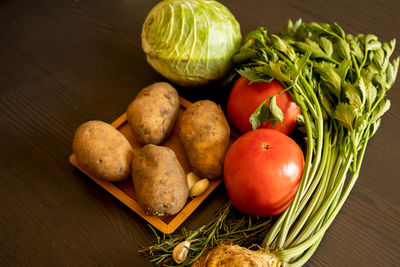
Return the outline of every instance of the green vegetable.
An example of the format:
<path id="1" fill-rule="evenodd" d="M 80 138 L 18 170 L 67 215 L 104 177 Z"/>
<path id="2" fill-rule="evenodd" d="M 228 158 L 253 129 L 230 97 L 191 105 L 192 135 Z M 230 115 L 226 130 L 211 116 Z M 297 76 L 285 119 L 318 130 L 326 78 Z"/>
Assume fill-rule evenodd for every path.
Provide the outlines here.
<path id="1" fill-rule="evenodd" d="M 390 108 L 390 102 L 386 97 L 386 93 L 394 84 L 399 66 L 399 58 L 389 61 L 395 46 L 395 41 L 381 43 L 376 36 L 360 34 L 356 36 L 346 34 L 338 24 L 304 23 L 300 20 L 293 24 L 289 19 L 288 26 L 277 35 L 268 34 L 266 28 L 260 28 L 251 32 L 245 37 L 244 44 L 234 57 L 239 73 L 253 82 L 279 80 L 292 95 L 302 112 L 298 119 L 300 127 L 305 133 L 306 151 L 305 168 L 296 196 L 288 208 L 278 217 L 274 218 L 273 226 L 259 236 L 266 235 L 257 254 L 262 254 L 274 261 L 278 258 L 282 265 L 300 266 L 306 263 L 313 254 L 349 195 L 358 178 L 368 142 L 378 129 L 382 115 Z M 277 105 L 273 101 L 269 101 L 271 106 L 260 106 L 252 115 L 253 127 L 270 117 L 275 120 L 280 117 Z M 254 261 L 258 257 L 252 257 L 252 253 L 247 253 L 242 262 L 234 266 L 245 266 L 248 260 Z M 193 251 L 192 257 L 202 255 L 203 251 Z M 212 259 L 219 266 L 218 259 Z"/>
<path id="2" fill-rule="evenodd" d="M 240 46 L 241 42 L 240 26 L 230 11 L 219 2 L 210 0 L 164 0 L 158 4 L 150 11 L 144 23 L 142 31 L 142 48 L 146 54 L 148 63 L 157 71 L 166 78 L 178 84 L 185 86 L 200 86 L 220 79 L 228 73 L 232 66 L 231 58 Z"/>
<path id="3" fill-rule="evenodd" d="M 288 88 L 302 111 L 299 122 L 306 135 L 307 146 L 306 157 L 306 164 L 298 191 L 291 205 L 277 220 L 264 239 L 262 247 L 267 248 L 283 261 L 299 266 L 305 263 L 312 255 L 326 231 L 343 205 L 359 175 L 362 161 L 368 142 L 379 126 L 381 116 L 390 108 L 390 101 L 385 98 L 387 92 L 394 84 L 399 65 L 399 57 L 390 62 L 390 57 L 394 49 L 395 40 L 382 44 L 375 35 L 346 35 L 338 24 L 331 25 L 319 23 L 303 23 L 299 21 L 294 24 L 290 20 L 288 26 L 277 35 L 269 35 L 264 27 L 250 33 L 246 38 L 247 42 L 234 57 L 240 68 L 238 72 L 253 82 L 277 79 Z M 250 120 L 259 123 L 269 117 L 276 121 L 276 109 L 280 108 L 271 101 L 272 107 L 256 109 Z M 254 129 L 259 125 L 253 124 Z M 346 176 L 350 178 L 346 183 Z"/>

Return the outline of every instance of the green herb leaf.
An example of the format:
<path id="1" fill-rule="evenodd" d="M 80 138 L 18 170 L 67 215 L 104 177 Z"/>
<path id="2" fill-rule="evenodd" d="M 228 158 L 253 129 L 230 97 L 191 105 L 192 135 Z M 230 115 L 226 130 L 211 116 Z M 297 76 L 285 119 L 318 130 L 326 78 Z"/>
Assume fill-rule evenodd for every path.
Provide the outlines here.
<path id="1" fill-rule="evenodd" d="M 355 124 L 354 128 L 355 130 L 360 132 L 363 131 L 364 128 L 368 125 L 368 121 L 366 120 L 365 116 L 357 116 L 355 120 L 355 121 L 354 125 Z"/>
<path id="2" fill-rule="evenodd" d="M 251 124 L 253 129 L 257 129 L 260 125 L 264 125 L 269 121 L 272 126 L 274 126 L 277 121 L 280 125 L 281 124 L 284 118 L 283 112 L 282 111 L 278 106 L 276 102 L 276 95 L 273 95 L 262 102 L 253 113 L 250 117 L 249 120 Z"/>
<path id="3" fill-rule="evenodd" d="M 381 72 L 376 74 L 372 77 L 372 79 L 373 83 L 378 87 L 380 91 L 386 91 L 388 86 L 387 87 L 387 82 L 386 73 Z M 371 80 L 370 78 L 369 80 Z"/>
<path id="4" fill-rule="evenodd" d="M 309 51 L 307 51 L 298 61 L 293 64 L 290 72 L 290 76 L 293 81 L 296 81 L 301 73 L 305 73 L 305 76 L 308 77 L 308 73 L 306 74 L 305 68 L 307 65 L 311 52 Z"/>
<path id="5" fill-rule="evenodd" d="M 367 91 L 366 87 L 364 83 L 364 80 L 361 76 L 360 78 L 356 83 L 355 85 L 357 89 L 358 89 L 360 93 L 360 98 L 362 103 L 362 107 L 365 103 L 367 98 Z"/>
<path id="6" fill-rule="evenodd" d="M 375 66 L 381 70 L 382 65 L 384 64 L 385 58 L 385 54 L 383 49 L 378 49 L 373 52 L 373 62 Z"/>
<path id="7" fill-rule="evenodd" d="M 273 77 L 278 80 L 282 82 L 291 82 L 290 77 L 287 73 L 288 71 L 287 66 L 283 61 L 279 61 L 275 63 L 271 62 L 268 64 L 264 66 L 264 71 L 268 76 Z"/>
<path id="8" fill-rule="evenodd" d="M 377 96 L 377 89 L 370 80 L 364 80 L 365 87 L 366 91 L 366 103 L 368 104 L 368 108 L 370 109 L 375 101 L 375 100 Z M 382 79 L 384 79 L 383 77 Z"/>
<path id="9" fill-rule="evenodd" d="M 363 60 L 364 54 L 359 44 L 358 39 L 357 39 L 351 35 L 347 35 L 349 40 L 349 44 L 351 53 L 354 55 L 360 65 Z"/>
<path id="10" fill-rule="evenodd" d="M 372 118 L 371 122 L 375 122 L 377 120 L 382 117 L 382 115 L 390 109 L 391 103 L 389 99 L 385 100 L 382 100 L 377 107 L 373 112 L 372 114 Z"/>
<path id="11" fill-rule="evenodd" d="M 271 39 L 272 47 L 285 54 L 289 59 L 293 61 L 296 60 L 297 56 L 295 52 L 292 47 L 288 44 L 288 42 L 280 38 L 276 35 L 271 35 Z"/>
<path id="12" fill-rule="evenodd" d="M 345 39 L 345 34 L 342 28 L 336 23 L 335 23 L 331 26 L 331 30 L 336 34 L 342 38 Z"/>
<path id="13" fill-rule="evenodd" d="M 329 61 L 329 56 L 322 50 L 318 43 L 306 37 L 305 42 L 297 42 L 294 44 L 304 52 L 309 51 L 311 52 L 311 57 L 313 58 L 317 58 L 328 59 Z"/>
<path id="14" fill-rule="evenodd" d="M 334 64 L 326 62 L 322 61 L 324 62 L 317 62 L 314 64 L 314 68 L 316 72 L 320 75 L 320 77 L 323 82 L 325 88 L 326 88 L 338 98 L 336 99 L 340 99 L 341 91 L 341 84 L 342 80 L 335 68 Z"/>
<path id="15" fill-rule="evenodd" d="M 242 76 L 246 78 L 250 81 L 250 84 L 256 82 L 263 82 L 267 81 L 269 82 L 274 78 L 262 76 L 262 74 L 261 73 L 257 71 L 257 68 L 253 68 L 245 67 L 242 69 L 238 69 L 237 72 Z"/>
<path id="16" fill-rule="evenodd" d="M 302 19 L 300 19 L 302 18 L 298 19 L 295 23 L 293 27 L 293 31 L 296 32 L 297 32 L 297 31 L 300 27 L 302 24 Z"/>
<path id="17" fill-rule="evenodd" d="M 339 102 L 335 109 L 334 116 L 335 119 L 339 121 L 339 123 L 350 131 L 353 131 L 353 123 L 356 116 L 356 108 L 354 105 L 345 103 L 343 102 Z"/>
<path id="18" fill-rule="evenodd" d="M 232 62 L 236 63 L 240 63 L 245 62 L 249 60 L 254 59 L 257 57 L 257 53 L 258 53 L 256 50 L 249 47 L 243 47 L 235 54 L 234 54 L 232 58 Z"/>
<path id="19" fill-rule="evenodd" d="M 276 95 L 275 95 L 273 96 L 272 96 L 269 102 L 268 108 L 269 112 L 269 122 L 270 122 L 273 127 L 277 121 L 281 125 L 284 118 L 284 115 L 282 111 L 278 106 L 276 100 Z"/>
<path id="20" fill-rule="evenodd" d="M 380 65 L 378 69 L 384 71 L 385 71 L 389 63 L 389 59 L 391 55 L 393 52 L 394 48 L 395 40 L 390 41 L 392 42 L 387 42 L 383 44 L 382 49 L 384 52 L 385 56 L 383 61 Z"/>
<path id="21" fill-rule="evenodd" d="M 367 50 L 376 50 L 380 48 L 381 48 L 382 45 L 378 40 L 377 36 L 370 34 L 368 34 L 365 38 L 366 51 Z"/>
<path id="22" fill-rule="evenodd" d="M 279 60 L 279 56 L 277 55 L 276 51 L 271 49 L 269 47 L 259 50 L 259 54 L 264 61 L 267 62 L 271 62 L 275 63 Z"/>
<path id="23" fill-rule="evenodd" d="M 252 114 L 249 119 L 250 122 L 252 126 L 252 129 L 257 129 L 261 124 L 261 123 L 265 124 L 267 122 L 268 118 L 268 113 L 269 111 L 264 100 L 257 108 Z"/>
<path id="24" fill-rule="evenodd" d="M 349 69 L 351 65 L 351 63 L 350 61 L 345 59 L 339 64 L 337 69 L 336 71 L 342 80 L 343 82 L 346 78 L 346 76 Z"/>
<path id="25" fill-rule="evenodd" d="M 318 36 L 324 33 L 330 33 L 330 25 L 325 23 L 320 23 L 313 22 L 306 24 L 306 29 L 311 32 Z"/>
<path id="26" fill-rule="evenodd" d="M 289 32 L 293 31 L 293 27 L 294 29 L 293 25 L 293 21 L 290 19 L 288 19 L 288 22 L 286 28 L 287 33 L 291 33 Z"/>
<path id="27" fill-rule="evenodd" d="M 245 37 L 243 43 L 245 44 L 242 46 L 247 47 L 252 47 L 253 49 L 258 48 L 264 48 L 267 42 L 269 42 L 269 38 L 267 33 L 267 29 L 264 27 L 260 27 L 248 33 Z"/>
<path id="28" fill-rule="evenodd" d="M 381 74 L 381 72 L 375 64 L 369 64 L 367 68 L 363 68 L 361 72 L 361 76 L 366 80 L 372 80 L 376 74 Z"/>
<path id="29" fill-rule="evenodd" d="M 325 37 L 321 37 L 320 40 L 320 45 L 324 51 L 327 56 L 330 57 L 332 56 L 333 50 L 333 45 L 331 41 Z"/>
<path id="30" fill-rule="evenodd" d="M 343 85 L 345 95 L 350 104 L 351 104 L 357 107 L 359 111 L 361 109 L 363 104 L 360 95 L 360 93 L 354 85 L 348 82 L 344 82 L 344 87 Z"/>
<path id="31" fill-rule="evenodd" d="M 336 43 L 335 44 L 335 51 L 336 51 L 335 55 L 338 59 L 345 60 L 349 60 L 351 59 L 350 52 L 350 46 L 348 42 L 347 42 L 343 39 L 338 39 Z"/>
<path id="32" fill-rule="evenodd" d="M 390 63 L 389 63 L 387 68 L 386 71 L 386 79 L 387 89 L 391 88 L 394 84 L 394 82 L 395 82 L 399 67 L 399 62 L 400 58 L 398 57 Z"/>
<path id="33" fill-rule="evenodd" d="M 369 136 L 372 137 L 376 132 L 380 125 L 381 120 L 379 119 L 374 122 L 375 123 L 370 124 L 370 132 Z"/>
<path id="34" fill-rule="evenodd" d="M 263 101 L 259 114 L 259 119 L 260 121 L 258 125 L 265 125 L 268 121 L 270 117 L 270 112 L 268 108 L 267 109 L 267 105 L 266 101 Z M 259 126 L 255 127 L 258 128 L 258 127 Z"/>
<path id="35" fill-rule="evenodd" d="M 330 94 L 326 94 L 324 90 L 319 86 L 318 87 L 318 94 L 320 102 L 321 102 L 324 109 L 328 116 L 329 115 L 331 117 L 333 113 L 333 105 L 334 107 L 333 101 L 329 95 Z"/>

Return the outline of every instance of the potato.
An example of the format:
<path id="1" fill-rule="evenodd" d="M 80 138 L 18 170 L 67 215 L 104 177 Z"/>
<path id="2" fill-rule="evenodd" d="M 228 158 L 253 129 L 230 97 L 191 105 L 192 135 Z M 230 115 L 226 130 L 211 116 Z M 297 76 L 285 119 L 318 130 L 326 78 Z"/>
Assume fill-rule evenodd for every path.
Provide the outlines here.
<path id="1" fill-rule="evenodd" d="M 223 112 L 219 106 L 210 100 L 202 100 L 194 103 L 184 112 L 180 125 L 180 139 L 186 155 L 193 170 L 199 177 L 211 179 L 221 177 L 222 173 L 224 158 L 229 144 L 230 134 L 230 127 Z"/>
<path id="2" fill-rule="evenodd" d="M 76 157 L 77 162 L 86 170 L 91 174 L 99 178 L 114 182 L 123 180 L 129 177 L 131 172 L 131 164 L 133 153 L 132 147 L 123 134 L 109 124 L 101 121 L 88 121 L 80 126 L 76 131 L 73 140 L 73 151 Z"/>
<path id="3" fill-rule="evenodd" d="M 149 144 L 153 144 L 157 145 L 162 143 L 170 134 L 178 115 L 180 102 L 177 91 L 170 84 L 163 82 L 155 83 L 141 90 L 136 97 L 128 107 L 127 112 L 127 116 L 128 124 L 134 136 L 142 145 Z"/>
<path id="4" fill-rule="evenodd" d="M 135 155 L 132 165 L 132 176 L 137 200 L 140 205 L 147 214 L 160 216 L 169 215 L 173 215 L 179 212 L 184 206 L 187 200 L 189 191 L 185 173 L 176 156 L 172 149 L 165 147 L 149 144 L 141 148 Z"/>

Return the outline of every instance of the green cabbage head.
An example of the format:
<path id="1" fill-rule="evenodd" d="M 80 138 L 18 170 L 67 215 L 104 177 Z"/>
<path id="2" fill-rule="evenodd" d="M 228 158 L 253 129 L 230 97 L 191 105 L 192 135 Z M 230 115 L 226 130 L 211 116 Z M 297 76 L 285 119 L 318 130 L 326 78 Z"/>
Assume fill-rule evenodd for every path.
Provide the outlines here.
<path id="1" fill-rule="evenodd" d="M 229 10 L 219 2 L 211 0 L 164 0 L 156 5 L 150 12 L 145 20 L 142 31 L 142 48 L 146 54 L 148 63 L 159 73 L 171 81 L 184 86 L 200 86 L 221 79 L 232 67 L 231 58 L 234 53 L 240 46 L 241 40 L 240 25 Z"/>

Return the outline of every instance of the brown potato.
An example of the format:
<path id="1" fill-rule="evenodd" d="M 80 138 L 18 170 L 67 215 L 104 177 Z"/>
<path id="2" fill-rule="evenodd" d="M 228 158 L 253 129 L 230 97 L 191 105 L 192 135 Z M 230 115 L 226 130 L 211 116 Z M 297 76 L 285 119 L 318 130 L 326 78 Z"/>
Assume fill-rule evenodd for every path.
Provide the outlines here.
<path id="1" fill-rule="evenodd" d="M 213 179 L 221 176 L 223 167 L 224 158 L 229 144 L 230 134 L 230 127 L 223 112 L 219 106 L 210 100 L 202 100 L 194 103 L 184 112 L 180 125 L 180 139 L 186 155 L 193 170 L 199 177 Z"/>
<path id="2" fill-rule="evenodd" d="M 178 93 L 170 84 L 163 82 L 155 83 L 141 90 L 137 96 L 129 106 L 127 110 L 127 116 L 128 124 L 134 136 L 142 145 L 149 144 L 153 144 L 157 145 L 162 143 L 170 134 L 178 115 L 180 102 Z"/>
<path id="3" fill-rule="evenodd" d="M 131 170 L 131 164 L 133 152 L 130 144 L 123 134 L 109 124 L 101 121 L 88 121 L 80 126 L 76 131 L 73 140 L 73 151 L 79 164 L 91 174 L 99 178 L 114 182 L 123 180 L 129 177 Z"/>
<path id="4" fill-rule="evenodd" d="M 172 149 L 165 147 L 149 144 L 140 149 L 135 155 L 132 165 L 132 177 L 135 189 L 137 201 L 147 214 L 160 216 L 169 215 L 173 215 L 179 212 L 184 206 L 187 200 L 189 192 L 186 176 L 184 171 Z"/>

